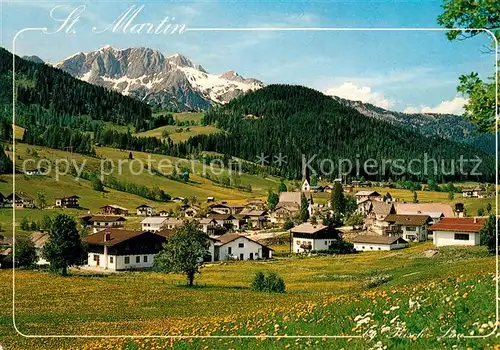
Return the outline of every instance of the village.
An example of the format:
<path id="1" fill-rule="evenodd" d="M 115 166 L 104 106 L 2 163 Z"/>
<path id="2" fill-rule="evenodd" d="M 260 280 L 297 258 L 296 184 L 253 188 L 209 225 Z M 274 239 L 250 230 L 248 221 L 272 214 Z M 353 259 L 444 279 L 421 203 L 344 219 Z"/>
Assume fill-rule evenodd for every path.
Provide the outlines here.
<path id="1" fill-rule="evenodd" d="M 255 198 L 248 199 L 243 203 L 216 202 L 216 198 L 209 196 L 204 203 L 190 201 L 182 196 L 171 199 L 178 204 L 178 211 L 161 209 L 146 203 L 131 209 L 115 204 L 103 205 L 98 212 L 81 215 L 77 219 L 83 231 L 82 240 L 87 246 L 88 257 L 83 269 L 102 272 L 149 269 L 153 267 L 155 257 L 185 220 L 196 220 L 201 230 L 209 236 L 209 255 L 202 260 L 206 263 L 234 260 L 261 260 L 273 258 L 273 249 L 266 242 L 275 237 L 285 238 L 289 243 L 288 254 L 309 256 L 318 254 L 396 250 L 406 248 L 410 245 L 430 241 L 437 247 L 448 246 L 472 246 L 480 244 L 480 231 L 488 217 L 484 215 L 480 216 L 466 217 L 463 203 L 450 204 L 444 203 L 409 203 L 394 199 L 390 193 L 391 186 L 386 185 L 388 192 L 383 194 L 368 188 L 360 181 L 344 184 L 339 180 L 325 186 L 311 185 L 311 178 L 306 174 L 298 190 L 280 192 L 277 204 L 271 210 L 265 199 Z M 330 199 L 326 204 L 315 203 L 312 195 L 321 192 L 332 193 L 336 188 L 342 192 L 343 199 L 352 201 L 356 207 L 351 215 L 357 218 L 351 225 L 335 226 L 326 220 L 334 213 Z M 20 209 L 35 208 L 35 199 L 22 193 L 13 193 L 7 196 L 0 195 L 0 207 Z M 50 263 L 43 258 L 41 252 L 50 235 L 46 229 L 30 233 L 30 238 L 38 252 L 37 266 L 45 266 Z M 64 209 L 80 207 L 78 195 L 57 197 L 52 208 Z M 467 198 L 482 198 L 493 195 L 483 185 L 472 188 L 462 188 L 462 197 Z M 12 238 L 0 235 L 0 256 L 6 262 L 12 253 Z M 340 242 L 346 242 L 348 247 L 344 252 L 337 249 Z M 307 220 L 300 219 L 306 199 Z M 125 223 L 132 218 L 139 223 L 131 227 Z"/>

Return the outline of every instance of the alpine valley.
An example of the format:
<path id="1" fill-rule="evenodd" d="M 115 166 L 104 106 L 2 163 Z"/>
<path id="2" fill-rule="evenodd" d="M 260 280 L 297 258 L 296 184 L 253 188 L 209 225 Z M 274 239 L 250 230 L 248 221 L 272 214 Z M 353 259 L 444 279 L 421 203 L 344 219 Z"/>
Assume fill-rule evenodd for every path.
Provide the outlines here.
<path id="1" fill-rule="evenodd" d="M 188 58 L 179 54 L 165 56 L 160 52 L 144 47 L 119 49 L 108 45 L 95 51 L 85 53 L 79 52 L 53 65 L 86 82 L 115 90 L 123 94 L 140 100 L 147 103 L 155 109 L 166 109 L 177 112 L 199 110 L 205 110 L 211 106 L 224 104 L 246 92 L 256 90 L 266 86 L 262 82 L 251 78 L 245 79 L 232 70 L 219 75 L 208 73 L 200 64 L 195 64 Z M 334 97 L 340 103 L 359 112 L 368 117 L 380 120 L 429 136 L 435 136 L 472 145 L 490 154 L 495 154 L 495 135 L 476 132 L 475 126 L 466 119 L 456 115 L 415 113 L 411 114 L 386 110 L 370 104 Z M 35 56 L 25 58 L 38 63 L 42 60 Z"/>

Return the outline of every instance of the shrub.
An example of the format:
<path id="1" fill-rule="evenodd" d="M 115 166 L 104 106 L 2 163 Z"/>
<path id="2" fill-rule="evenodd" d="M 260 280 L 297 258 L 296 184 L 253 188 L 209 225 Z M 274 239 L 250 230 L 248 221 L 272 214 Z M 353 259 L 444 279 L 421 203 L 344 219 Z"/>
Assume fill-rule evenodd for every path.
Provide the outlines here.
<path id="1" fill-rule="evenodd" d="M 276 273 L 272 272 L 266 276 L 263 272 L 257 272 L 252 282 L 251 286 L 252 290 L 262 292 L 284 293 L 286 288 L 285 284 L 283 279 L 279 277 Z"/>
<path id="2" fill-rule="evenodd" d="M 284 223 L 283 228 L 285 230 L 289 230 L 294 227 L 294 223 L 292 221 L 288 220 Z"/>
<path id="3" fill-rule="evenodd" d="M 265 288 L 265 276 L 263 272 L 260 271 L 256 273 L 251 285 L 251 289 L 255 291 L 263 291 Z"/>

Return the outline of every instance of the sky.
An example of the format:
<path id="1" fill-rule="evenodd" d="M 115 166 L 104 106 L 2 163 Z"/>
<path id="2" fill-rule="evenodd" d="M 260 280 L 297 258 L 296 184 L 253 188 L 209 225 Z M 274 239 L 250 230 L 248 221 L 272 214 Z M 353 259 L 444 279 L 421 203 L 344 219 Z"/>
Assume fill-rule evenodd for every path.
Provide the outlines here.
<path id="1" fill-rule="evenodd" d="M 436 18 L 442 11 L 439 0 L 405 1 L 376 0 L 326 1 L 215 1 L 97 1 L 37 1 L 1 0 L 1 45 L 12 52 L 14 35 L 24 28 L 47 27 L 47 33 L 36 31 L 23 32 L 16 38 L 16 53 L 20 55 L 36 55 L 48 62 L 55 63 L 77 52 L 94 51 L 106 45 L 122 48 L 143 46 L 158 50 L 167 56 L 177 53 L 183 54 L 213 74 L 233 70 L 247 78 L 256 78 L 267 84 L 280 83 L 305 85 L 329 94 L 370 103 L 387 109 L 409 112 L 461 113 L 466 100 L 456 92 L 458 76 L 475 71 L 485 78 L 494 72 L 494 56 L 484 51 L 491 38 L 486 34 L 462 41 L 447 41 L 444 31 L 374 31 L 369 28 L 439 28 Z M 151 23 L 155 31 L 163 20 L 165 24 L 184 25 L 187 30 L 181 34 L 131 32 L 132 25 L 138 28 L 140 24 Z M 139 11 L 124 33 L 122 29 L 113 31 L 113 26 L 131 5 Z M 261 30 L 264 28 L 367 28 L 354 31 L 296 30 L 292 31 Z M 67 21 L 64 29 L 58 31 L 72 11 L 80 19 L 65 32 L 72 21 Z M 250 28 L 254 30 L 222 31 L 205 30 L 214 28 L 236 29 Z"/>

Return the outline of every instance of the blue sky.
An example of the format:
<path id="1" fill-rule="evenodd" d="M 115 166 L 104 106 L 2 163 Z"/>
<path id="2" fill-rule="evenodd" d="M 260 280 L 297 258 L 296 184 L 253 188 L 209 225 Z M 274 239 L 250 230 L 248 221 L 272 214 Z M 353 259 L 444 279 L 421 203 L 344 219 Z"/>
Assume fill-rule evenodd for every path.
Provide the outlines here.
<path id="1" fill-rule="evenodd" d="M 2 5 L 1 45 L 12 51 L 12 39 L 16 32 L 25 27 L 47 27 L 53 31 L 61 25 L 49 15 L 55 5 L 63 5 L 53 12 L 54 18 L 63 19 L 78 5 L 84 4 L 85 8 L 73 34 L 62 32 L 50 35 L 38 32 L 26 32 L 18 38 L 16 46 L 20 55 L 37 55 L 49 62 L 56 62 L 79 51 L 87 52 L 109 45 L 121 48 L 141 46 L 157 49 L 166 55 L 182 53 L 214 74 L 233 69 L 245 77 L 257 78 L 267 84 L 274 83 L 302 84 L 332 94 L 372 103 L 388 109 L 414 111 L 460 112 L 464 100 L 455 92 L 459 74 L 477 71 L 485 78 L 493 72 L 493 56 L 482 52 L 485 45 L 489 45 L 489 38 L 486 34 L 466 41 L 448 42 L 444 32 L 304 31 L 297 32 L 261 31 L 216 32 L 210 31 L 188 31 L 180 35 L 114 33 L 109 30 L 99 34 L 92 32 L 92 26 L 103 31 L 132 4 L 145 5 L 132 24 L 151 23 L 156 25 L 168 15 L 172 24 L 185 24 L 187 28 L 302 27 L 360 27 L 367 28 L 412 27 L 437 28 L 436 18 L 441 12 L 440 1 L 295 1 L 200 1 L 194 2 L 172 1 L 137 1 L 128 3 L 115 1 L 91 1 L 81 2 L 33 1 L 29 2 L 0 0 Z"/>

